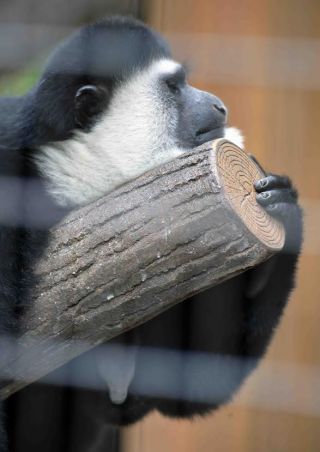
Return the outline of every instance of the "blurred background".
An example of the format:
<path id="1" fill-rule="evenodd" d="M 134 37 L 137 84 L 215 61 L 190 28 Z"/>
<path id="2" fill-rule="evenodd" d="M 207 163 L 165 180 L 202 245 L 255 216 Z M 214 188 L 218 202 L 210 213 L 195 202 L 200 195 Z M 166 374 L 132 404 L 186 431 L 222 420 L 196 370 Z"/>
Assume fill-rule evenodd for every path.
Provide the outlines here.
<path id="1" fill-rule="evenodd" d="M 196 87 L 214 92 L 225 102 L 230 112 L 230 124 L 241 128 L 246 138 L 246 149 L 255 155 L 265 168 L 274 172 L 288 174 L 297 186 L 305 211 L 305 244 L 299 267 L 297 286 L 267 354 L 257 371 L 250 377 L 231 403 L 211 416 L 193 421 L 173 421 L 154 414 L 138 424 L 121 432 L 121 452 L 197 452 L 218 451 L 253 452 L 319 451 L 320 447 L 320 288 L 320 145 L 318 128 L 320 124 L 320 0 L 115 0 L 41 0 L 0 0 L 0 94 L 21 94 L 31 87 L 50 50 L 76 27 L 110 14 L 131 14 L 144 20 L 165 35 L 173 47 L 176 59 L 186 62 L 191 69 L 190 80 Z"/>

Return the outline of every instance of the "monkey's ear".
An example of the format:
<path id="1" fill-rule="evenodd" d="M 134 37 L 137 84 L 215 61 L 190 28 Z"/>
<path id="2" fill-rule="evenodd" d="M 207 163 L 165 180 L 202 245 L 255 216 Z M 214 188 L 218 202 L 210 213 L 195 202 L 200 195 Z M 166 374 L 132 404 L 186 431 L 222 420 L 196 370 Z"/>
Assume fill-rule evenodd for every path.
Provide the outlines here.
<path id="1" fill-rule="evenodd" d="M 74 112 L 76 125 L 82 129 L 88 129 L 97 115 L 102 112 L 103 109 L 106 105 L 108 97 L 108 93 L 106 89 L 102 87 L 93 85 L 85 85 L 77 90 L 74 100 Z"/>

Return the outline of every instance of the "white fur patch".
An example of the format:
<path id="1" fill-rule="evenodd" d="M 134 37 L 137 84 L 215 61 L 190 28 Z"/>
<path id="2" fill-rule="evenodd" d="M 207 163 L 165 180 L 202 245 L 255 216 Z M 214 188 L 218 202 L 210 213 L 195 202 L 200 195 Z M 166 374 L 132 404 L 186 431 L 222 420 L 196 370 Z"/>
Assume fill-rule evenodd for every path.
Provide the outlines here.
<path id="1" fill-rule="evenodd" d="M 137 358 L 137 347 L 118 344 L 106 344 L 103 348 L 103 356 L 97 355 L 97 367 L 100 375 L 106 383 L 109 390 L 109 397 L 112 402 L 117 405 L 124 403 L 127 397 L 130 384 L 131 383 L 135 373 Z"/>
<path id="2" fill-rule="evenodd" d="M 180 64 L 173 60 L 166 59 L 162 59 L 155 62 L 157 63 L 152 64 L 148 71 L 150 75 L 151 74 L 157 77 L 158 76 L 162 74 L 169 74 L 167 75 L 174 74 L 181 66 Z"/>
<path id="3" fill-rule="evenodd" d="M 244 138 L 240 130 L 234 127 L 229 127 L 225 129 L 224 139 L 225 138 L 230 141 L 237 145 L 238 147 L 243 148 L 244 144 Z"/>

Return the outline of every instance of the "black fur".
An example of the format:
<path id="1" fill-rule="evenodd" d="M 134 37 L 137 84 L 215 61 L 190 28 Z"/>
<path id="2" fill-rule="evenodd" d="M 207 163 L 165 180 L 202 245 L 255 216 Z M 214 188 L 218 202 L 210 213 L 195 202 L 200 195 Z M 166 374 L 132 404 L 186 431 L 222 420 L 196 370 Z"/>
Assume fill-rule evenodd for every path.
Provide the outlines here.
<path id="1" fill-rule="evenodd" d="M 10 398 L 7 404 L 9 438 L 12 451 L 87 451 L 94 442 L 104 422 L 120 424 L 128 424 L 141 418 L 151 410 L 156 409 L 169 416 L 188 417 L 209 412 L 228 401 L 264 353 L 294 285 L 295 270 L 302 239 L 302 218 L 295 191 L 287 178 L 271 175 L 256 184 L 258 202 L 285 224 L 287 236 L 284 252 L 254 269 L 178 305 L 131 332 L 111 342 L 127 347 L 138 344 L 136 372 L 129 388 L 129 395 L 122 405 L 112 405 L 96 364 L 104 347 L 86 354 L 49 376 L 54 381 L 68 375 L 67 381 L 75 382 L 72 376 L 84 369 L 89 373 L 91 385 L 101 389 L 48 386 L 44 382 L 32 385 Z M 58 206 L 46 191 L 44 181 L 35 168 L 33 157 L 44 143 L 69 139 L 77 128 L 90 131 L 91 123 L 103 109 L 107 108 L 115 87 L 131 73 L 160 57 L 170 57 L 170 51 L 161 37 L 139 22 L 124 18 L 113 18 L 85 28 L 74 35 L 53 54 L 39 82 L 30 93 L 20 98 L 1 98 L 0 103 L 0 148 L 1 152 L 0 181 L 0 245 L 1 251 L 0 274 L 0 334 L 16 334 L 20 310 L 27 306 L 34 279 L 32 273 L 34 261 L 45 248 L 49 228 L 65 215 L 66 211 Z M 0 444 L 5 451 L 5 437 Z M 26 411 L 30 404 L 32 413 Z"/>

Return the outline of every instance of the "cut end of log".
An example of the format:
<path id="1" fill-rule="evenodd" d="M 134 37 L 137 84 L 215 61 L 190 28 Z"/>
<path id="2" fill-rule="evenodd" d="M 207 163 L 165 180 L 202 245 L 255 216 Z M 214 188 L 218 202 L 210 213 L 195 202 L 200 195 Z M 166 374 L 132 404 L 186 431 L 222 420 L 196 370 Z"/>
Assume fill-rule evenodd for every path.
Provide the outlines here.
<path id="1" fill-rule="evenodd" d="M 285 239 L 285 231 L 283 225 L 278 221 L 271 217 L 256 201 L 256 193 L 253 183 L 265 176 L 260 169 L 254 162 L 244 151 L 234 144 L 224 139 L 220 139 L 213 142 L 213 155 L 216 165 L 218 179 L 232 208 L 250 231 L 250 232 L 268 248 L 273 251 L 280 251 L 283 247 Z"/>

